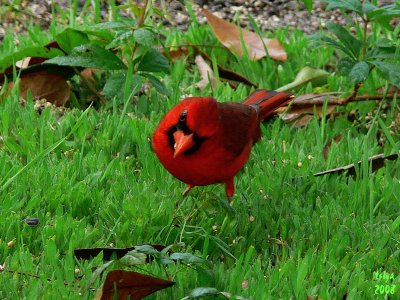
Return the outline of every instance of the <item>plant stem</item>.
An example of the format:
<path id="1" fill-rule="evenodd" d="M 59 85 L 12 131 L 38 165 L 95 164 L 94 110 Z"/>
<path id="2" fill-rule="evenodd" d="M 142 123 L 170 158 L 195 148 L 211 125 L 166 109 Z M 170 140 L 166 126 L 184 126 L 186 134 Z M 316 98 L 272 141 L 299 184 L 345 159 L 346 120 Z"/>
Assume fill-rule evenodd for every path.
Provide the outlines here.
<path id="1" fill-rule="evenodd" d="M 143 9 L 140 16 L 139 15 L 139 19 L 138 23 L 137 28 L 139 28 L 143 26 L 147 9 L 148 4 L 148 0 L 145 0 L 143 7 Z M 138 45 L 136 41 L 135 42 L 132 51 L 132 53 L 131 58 L 134 59 L 135 55 L 135 54 L 137 50 Z M 139 65 L 138 63 L 137 65 Z"/>
<path id="2" fill-rule="evenodd" d="M 315 105 L 322 105 L 327 101 L 328 101 L 328 105 L 338 105 L 343 106 L 350 102 L 371 101 L 378 101 L 386 99 L 393 99 L 399 95 L 396 93 L 392 93 L 386 95 L 382 94 L 372 95 L 366 95 L 342 98 L 337 98 L 325 100 L 325 99 L 303 100 L 296 101 L 296 99 L 292 100 L 289 104 L 292 106 L 300 107 L 304 106 L 303 107 Z M 320 95 L 316 95 L 316 97 L 322 96 Z"/>

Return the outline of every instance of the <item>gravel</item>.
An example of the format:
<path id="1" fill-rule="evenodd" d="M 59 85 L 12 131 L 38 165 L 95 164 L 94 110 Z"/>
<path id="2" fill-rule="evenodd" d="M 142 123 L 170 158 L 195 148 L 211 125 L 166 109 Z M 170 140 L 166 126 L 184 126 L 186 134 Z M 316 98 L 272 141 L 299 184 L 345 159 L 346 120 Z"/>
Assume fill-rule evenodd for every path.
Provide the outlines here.
<path id="1" fill-rule="evenodd" d="M 288 0 L 215 0 L 211 1 L 201 0 L 194 0 L 193 6 L 197 19 L 199 23 L 204 23 L 205 19 L 201 12 L 203 8 L 206 8 L 220 17 L 230 21 L 234 20 L 244 27 L 249 24 L 249 16 L 254 18 L 263 32 L 274 31 L 278 28 L 287 26 L 289 30 L 298 29 L 303 31 L 307 34 L 318 32 L 321 28 L 325 28 L 327 22 L 333 22 L 341 24 L 346 24 L 346 20 L 339 10 L 335 10 L 325 11 L 326 4 L 318 0 L 314 0 L 313 10 L 309 13 L 304 7 L 302 1 Z M 6 31 L 11 30 L 17 33 L 26 31 L 25 24 L 29 24 L 30 20 L 39 25 L 44 29 L 48 27 L 51 21 L 51 3 L 53 2 L 64 10 L 68 9 L 68 0 L 34 0 L 30 1 L 21 1 L 21 4 L 12 8 L 8 5 L 0 5 L 0 41 L 4 38 Z M 190 18 L 182 0 L 181 1 L 173 0 L 165 0 L 169 16 L 163 23 L 167 26 L 176 26 L 182 30 L 186 30 L 190 22 Z M 394 4 L 394 0 L 380 0 L 380 5 Z M 101 11 L 103 17 L 107 17 L 107 7 L 103 6 Z M 86 1 L 79 0 L 78 5 L 82 6 Z M 123 3 L 126 1 L 115 1 L 118 3 Z M 0 0 L 1 3 L 6 0 Z"/>

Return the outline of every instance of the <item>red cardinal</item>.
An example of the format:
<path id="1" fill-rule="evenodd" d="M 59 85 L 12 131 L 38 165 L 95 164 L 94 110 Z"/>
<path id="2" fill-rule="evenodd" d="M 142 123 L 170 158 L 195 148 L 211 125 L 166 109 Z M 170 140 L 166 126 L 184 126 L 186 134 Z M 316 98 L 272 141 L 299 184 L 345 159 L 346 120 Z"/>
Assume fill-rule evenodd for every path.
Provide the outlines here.
<path id="1" fill-rule="evenodd" d="M 256 90 L 241 103 L 220 103 L 211 97 L 191 97 L 183 100 L 169 111 L 162 120 L 153 135 L 152 144 L 155 152 L 160 161 L 169 172 L 178 179 L 186 183 L 187 187 L 182 195 L 186 195 L 192 187 L 220 183 L 224 183 L 227 197 L 229 201 L 234 193 L 234 177 L 242 169 L 249 157 L 253 145 L 259 140 L 261 135 L 260 122 L 271 114 L 279 107 L 285 104 L 292 98 L 292 94 L 263 90 Z"/>

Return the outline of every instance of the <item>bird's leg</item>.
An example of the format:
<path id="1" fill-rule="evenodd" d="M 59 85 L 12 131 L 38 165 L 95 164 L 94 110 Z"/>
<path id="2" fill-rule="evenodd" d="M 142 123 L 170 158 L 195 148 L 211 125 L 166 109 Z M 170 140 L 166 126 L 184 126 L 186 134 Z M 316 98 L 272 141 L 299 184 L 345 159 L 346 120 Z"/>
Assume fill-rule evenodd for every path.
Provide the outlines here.
<path id="1" fill-rule="evenodd" d="M 185 197 L 186 197 L 189 192 L 193 187 L 193 185 L 187 184 L 187 186 L 185 190 L 183 191 L 182 196 Z M 175 204 L 175 207 L 178 208 L 179 204 L 179 200 L 177 200 Z"/>
<path id="2" fill-rule="evenodd" d="M 187 184 L 187 186 L 185 190 L 183 191 L 182 195 L 183 197 L 187 196 L 187 195 L 189 192 L 193 187 L 193 185 L 189 184 Z"/>
<path id="3" fill-rule="evenodd" d="M 225 190 L 227 198 L 229 204 L 231 204 L 231 201 L 234 194 L 235 189 L 234 186 L 234 178 L 231 178 L 225 182 Z"/>

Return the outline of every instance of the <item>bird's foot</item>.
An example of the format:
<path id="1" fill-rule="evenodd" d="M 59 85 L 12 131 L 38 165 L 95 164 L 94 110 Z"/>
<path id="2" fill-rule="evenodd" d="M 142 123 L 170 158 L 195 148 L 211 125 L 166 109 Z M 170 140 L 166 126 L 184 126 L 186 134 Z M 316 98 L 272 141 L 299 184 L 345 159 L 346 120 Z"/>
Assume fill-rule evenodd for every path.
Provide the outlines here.
<path id="1" fill-rule="evenodd" d="M 186 197 L 189 192 L 193 187 L 193 185 L 187 184 L 187 186 L 183 192 L 182 195 L 184 197 Z M 178 208 L 179 206 L 179 201 L 178 199 L 175 203 L 175 207 Z"/>
<path id="2" fill-rule="evenodd" d="M 193 185 L 187 184 L 187 186 L 185 190 L 183 191 L 182 195 L 183 197 L 187 196 L 187 195 L 189 192 L 193 187 Z"/>

